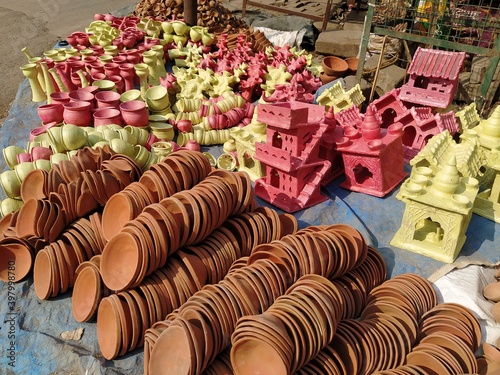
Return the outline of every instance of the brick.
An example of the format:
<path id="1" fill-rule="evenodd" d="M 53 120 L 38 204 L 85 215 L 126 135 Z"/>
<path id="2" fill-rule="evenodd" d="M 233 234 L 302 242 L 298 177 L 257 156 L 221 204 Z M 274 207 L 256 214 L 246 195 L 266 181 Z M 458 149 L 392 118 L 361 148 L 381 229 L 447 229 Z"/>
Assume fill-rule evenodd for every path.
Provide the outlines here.
<path id="1" fill-rule="evenodd" d="M 333 55 L 346 58 L 347 57 L 357 56 L 359 51 L 363 33 L 362 31 L 346 30 L 328 30 L 321 33 L 316 41 L 315 48 L 317 53 L 328 55 Z"/>

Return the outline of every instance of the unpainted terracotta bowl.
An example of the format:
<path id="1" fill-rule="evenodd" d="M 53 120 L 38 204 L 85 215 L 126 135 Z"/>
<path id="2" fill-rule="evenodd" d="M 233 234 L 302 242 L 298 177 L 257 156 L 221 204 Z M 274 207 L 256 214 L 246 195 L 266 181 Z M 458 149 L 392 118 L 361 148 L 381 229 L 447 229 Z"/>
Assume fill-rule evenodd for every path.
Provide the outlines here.
<path id="1" fill-rule="evenodd" d="M 359 59 L 355 57 L 349 57 L 351 58 L 346 58 L 345 60 L 348 65 L 348 69 L 347 73 L 351 75 L 356 74 L 358 67 Z"/>
<path id="2" fill-rule="evenodd" d="M 74 318 L 78 322 L 85 322 L 91 320 L 97 311 L 99 303 L 102 297 L 102 284 L 100 275 L 94 266 L 88 266 L 81 269 L 77 277 L 73 288 L 72 301 L 72 310 Z"/>
<path id="3" fill-rule="evenodd" d="M 27 241 L 13 237 L 6 237 L 0 241 L 0 280 L 7 282 L 18 282 L 28 275 L 31 270 L 33 263 L 33 250 Z"/>
<path id="4" fill-rule="evenodd" d="M 339 57 L 333 56 L 326 56 L 322 61 L 322 66 L 323 70 L 327 75 L 331 76 L 340 77 L 347 71 L 348 67 L 347 62 L 343 59 Z"/>
<path id="5" fill-rule="evenodd" d="M 141 265 L 144 260 L 142 257 L 143 252 L 140 248 L 140 241 L 133 235 L 126 232 L 121 232 L 110 239 L 103 251 L 101 261 L 101 274 L 105 285 L 111 290 L 119 291 L 124 290 L 134 284 L 141 268 Z"/>

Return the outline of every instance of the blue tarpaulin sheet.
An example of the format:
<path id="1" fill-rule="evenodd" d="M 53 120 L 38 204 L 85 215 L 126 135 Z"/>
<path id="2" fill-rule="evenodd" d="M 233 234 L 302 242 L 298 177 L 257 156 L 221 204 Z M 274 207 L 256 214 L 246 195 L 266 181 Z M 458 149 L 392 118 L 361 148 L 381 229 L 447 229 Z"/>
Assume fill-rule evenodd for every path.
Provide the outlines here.
<path id="1" fill-rule="evenodd" d="M 0 327 L 1 356 L 0 361 L 0 374 L 88 374 L 138 374 L 143 372 L 143 354 L 140 348 L 114 361 L 107 361 L 101 356 L 97 340 L 95 321 L 83 324 L 75 322 L 71 310 L 71 292 L 47 301 L 39 300 L 34 291 L 32 276 L 21 282 L 11 285 L 0 282 L 0 316 L 2 320 Z M 402 273 L 413 272 L 427 278 L 440 270 L 445 264 L 426 257 L 390 246 L 390 241 L 400 225 L 404 209 L 404 203 L 396 199 L 397 189 L 384 198 L 379 198 L 345 190 L 338 186 L 344 177 L 340 177 L 321 190 L 328 197 L 326 201 L 311 208 L 295 213 L 301 228 L 311 225 L 342 223 L 349 224 L 360 231 L 371 245 L 379 249 L 387 264 L 388 276 L 394 276 Z M 500 261 L 499 245 L 499 225 L 474 214 L 467 232 L 467 239 L 457 260 L 461 264 L 496 264 Z M 28 84 L 25 80 L 20 86 L 19 91 L 1 131 L 0 144 L 2 148 L 14 144 L 26 148 L 30 130 L 40 124 L 37 114 L 38 104 L 30 102 L 31 92 Z M 84 327 L 83 337 L 78 341 L 64 340 L 59 335 L 64 331 L 72 330 Z M 11 311 L 7 302 L 10 296 L 16 308 Z M 0 162 L 0 170 L 7 170 L 3 158 Z M 221 150 L 213 150 L 215 154 Z"/>

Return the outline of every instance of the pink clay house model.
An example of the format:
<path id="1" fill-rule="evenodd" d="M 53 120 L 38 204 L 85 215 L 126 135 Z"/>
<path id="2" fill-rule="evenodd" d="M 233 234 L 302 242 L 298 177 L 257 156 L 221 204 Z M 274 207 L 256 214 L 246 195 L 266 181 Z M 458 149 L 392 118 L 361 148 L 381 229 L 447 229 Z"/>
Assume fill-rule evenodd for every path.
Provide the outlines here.
<path id="1" fill-rule="evenodd" d="M 459 74 L 463 66 L 466 54 L 463 52 L 454 52 L 430 49 L 425 49 L 418 46 L 408 70 L 409 80 L 406 84 L 402 86 L 399 95 L 399 99 L 410 103 L 432 107 L 445 108 L 451 103 L 457 90 Z"/>
<path id="2" fill-rule="evenodd" d="M 352 127 L 344 128 L 344 138 L 342 142 L 337 143 L 337 150 L 342 154 L 346 179 L 340 186 L 350 190 L 380 197 L 384 196 L 392 190 L 405 178 L 402 141 L 402 129 L 401 124 L 394 124 L 385 129 L 380 128 L 380 120 L 368 106 L 363 122 L 357 129 Z"/>
<path id="3" fill-rule="evenodd" d="M 266 176 L 255 181 L 255 192 L 257 196 L 287 212 L 295 212 L 319 203 L 328 199 L 319 192 L 323 179 L 330 169 L 331 165 L 330 161 L 318 157 L 322 138 L 329 127 L 323 120 L 325 115 L 325 107 L 319 105 L 296 102 L 287 102 L 274 104 L 259 104 L 258 109 L 258 121 L 267 124 L 266 143 L 256 142 L 255 147 L 255 158 L 266 165 Z"/>

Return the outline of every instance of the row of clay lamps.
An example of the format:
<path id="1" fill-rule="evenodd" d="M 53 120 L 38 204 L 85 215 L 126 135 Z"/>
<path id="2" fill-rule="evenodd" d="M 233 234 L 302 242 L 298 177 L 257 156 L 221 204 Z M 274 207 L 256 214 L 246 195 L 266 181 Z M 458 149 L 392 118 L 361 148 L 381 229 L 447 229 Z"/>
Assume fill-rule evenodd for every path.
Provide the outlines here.
<path id="1" fill-rule="evenodd" d="M 101 261 L 101 272 L 104 283 L 110 290 L 119 291 L 138 286 L 145 277 L 166 264 L 167 258 L 181 247 L 190 245 L 200 242 L 229 218 L 255 209 L 255 204 L 254 194 L 248 174 L 241 172 L 234 173 L 221 170 L 210 172 L 209 176 L 189 190 L 180 191 L 169 197 L 148 206 L 133 220 L 127 223 L 123 230 L 112 237 L 104 249 Z M 224 205 L 219 204 L 224 201 Z"/>
<path id="2" fill-rule="evenodd" d="M 249 260 L 249 264 L 259 259 L 269 259 L 277 262 L 284 267 L 293 280 L 307 274 L 317 274 L 332 279 L 344 274 L 360 265 L 365 259 L 368 253 L 368 247 L 361 233 L 348 225 L 337 224 L 329 226 L 310 226 L 298 232 L 296 236 L 286 236 L 279 241 L 275 241 L 270 244 L 264 244 L 253 248 Z"/>
<path id="3" fill-rule="evenodd" d="M 478 367 L 474 354 L 481 340 L 481 330 L 477 319 L 470 310 L 460 305 L 447 303 L 437 305 L 437 298 L 431 285 L 424 279 L 414 274 L 405 274 L 396 277 L 373 289 L 368 295 L 367 304 L 359 319 L 345 319 L 338 321 L 340 316 L 325 314 L 325 307 L 335 306 L 338 297 L 331 295 L 329 301 L 325 297 L 328 293 L 319 294 L 318 290 L 325 290 L 325 286 L 338 293 L 328 281 L 316 276 L 317 285 L 311 282 L 310 276 L 304 276 L 287 291 L 286 298 L 280 297 L 262 316 L 241 318 L 233 335 L 231 354 L 232 371 L 236 374 L 252 374 L 271 369 L 273 374 L 287 374 L 292 373 L 309 374 L 452 374 L 477 373 Z M 316 350 L 320 339 L 328 340 L 320 333 L 329 332 L 336 327 L 332 338 L 320 351 Z M 304 294 L 297 294 L 299 290 Z M 303 362 L 308 363 L 300 367 Z"/>
<path id="4" fill-rule="evenodd" d="M 109 240 L 123 228 L 125 224 L 139 215 L 145 207 L 153 203 L 157 203 L 166 198 L 171 196 L 180 191 L 190 189 L 204 179 L 211 171 L 211 167 L 207 158 L 199 152 L 187 150 L 181 150 L 171 154 L 158 163 L 151 166 L 149 170 L 144 172 L 139 181 L 132 183 L 120 192 L 114 195 L 107 203 L 103 212 L 103 234 Z"/>
<path id="5" fill-rule="evenodd" d="M 101 169 L 102 162 L 110 159 L 114 152 L 107 146 L 95 148 L 86 147 L 78 150 L 77 153 L 68 160 L 64 160 L 58 163 L 53 165 L 50 171 L 39 169 L 31 171 L 26 177 L 21 187 L 21 196 L 24 202 L 31 198 L 41 199 L 48 198 L 51 192 L 57 192 L 61 184 L 68 184 L 76 181 L 81 177 L 81 173 L 89 170 L 94 171 Z"/>
<path id="6" fill-rule="evenodd" d="M 17 236 L 21 238 L 33 238 L 40 235 L 43 240 L 49 243 L 42 243 L 31 254 L 36 253 L 34 277 L 35 290 L 39 298 L 46 299 L 67 291 L 75 283 L 75 272 L 80 263 L 90 260 L 93 256 L 102 252 L 107 242 L 107 238 L 103 236 L 101 214 L 97 212 L 85 220 L 84 216 L 106 204 L 109 198 L 139 179 L 141 171 L 133 160 L 120 154 L 113 154 L 107 159 L 95 165 L 102 169 L 82 171 L 76 181 L 60 185 L 58 193 L 51 192 L 48 199 L 40 199 L 30 198 L 19 211 L 16 229 Z M 200 168 L 206 168 L 206 158 L 200 153 L 189 151 L 179 151 L 174 158 L 198 157 Z M 71 163 L 62 168 L 63 172 L 75 164 Z M 48 206 L 49 217 L 42 211 Z M 58 213 L 55 223 L 51 218 L 55 213 Z M 121 210 L 117 209 L 114 215 L 119 215 Z M 50 228 L 48 234 L 44 233 L 45 228 Z M 80 155 L 89 155 L 88 151 Z M 50 284 L 47 280 L 52 280 L 54 284 Z M 144 186 L 143 191 L 149 192 Z M 54 280 L 61 280 L 60 284 Z"/>
<path id="7" fill-rule="evenodd" d="M 41 190 L 37 187 L 31 191 L 45 191 L 43 195 L 30 196 L 20 210 L 11 213 L 1 220 L 1 244 L 3 248 L 0 267 L 0 278 L 7 270 L 9 261 L 16 261 L 15 281 L 20 281 L 31 271 L 35 255 L 43 248 L 57 239 L 68 225 L 78 218 L 86 216 L 98 207 L 100 200 L 108 197 L 110 193 L 138 178 L 142 172 L 133 160 L 125 156 L 117 154 L 106 148 L 93 150 L 89 147 L 81 150 L 60 168 L 56 166 L 49 172 L 31 171 L 30 175 L 34 177 L 24 181 L 24 185 L 37 186 L 46 186 Z M 95 175 L 103 177 L 100 181 L 96 179 L 86 180 L 83 175 L 90 176 Z M 76 171 L 73 175 L 61 172 L 69 168 Z M 107 171 L 105 174 L 96 174 L 100 167 Z M 108 192 L 103 190 L 104 185 L 108 188 Z M 100 186 L 101 196 L 96 189 Z"/>
<path id="8" fill-rule="evenodd" d="M 51 243 L 38 251 L 35 260 L 33 270 L 34 287 L 37 295 L 41 299 L 47 299 L 58 295 L 64 293 L 75 284 L 78 267 L 83 263 L 91 259 L 96 255 L 101 253 L 106 243 L 101 233 L 100 213 L 96 212 L 87 218 L 82 218 L 75 221 L 68 226 L 57 241 Z M 92 287 L 88 285 L 85 287 Z"/>
<path id="9" fill-rule="evenodd" d="M 323 232 L 335 232 L 335 228 L 321 227 L 309 227 L 310 229 L 287 235 L 280 240 L 273 241 L 268 245 L 260 245 L 254 248 L 248 260 L 248 265 L 233 269 L 220 283 L 204 287 L 196 293 L 164 322 L 159 322 L 145 333 L 150 342 L 146 341 L 145 354 L 145 373 L 193 374 L 202 372 L 213 359 L 229 345 L 231 336 L 238 319 L 244 316 L 262 313 L 295 282 L 301 273 L 287 262 L 309 257 L 312 264 L 310 268 L 326 274 L 340 274 L 335 271 L 335 263 L 338 259 L 341 272 L 347 273 L 356 266 L 360 256 L 365 259 L 357 267 L 365 267 L 361 273 L 369 275 L 369 286 L 382 282 L 385 277 L 385 262 L 376 252 L 367 247 L 363 238 L 360 249 L 351 249 L 347 243 L 342 244 L 336 240 L 329 239 L 329 246 L 319 246 L 313 249 L 309 246 L 309 237 L 320 237 Z M 274 252 L 265 257 L 263 250 L 258 257 L 252 258 L 253 251 L 262 246 L 266 246 L 270 249 L 282 243 L 286 243 L 283 260 Z M 339 296 L 352 301 L 355 297 Z M 356 240 L 352 239 L 352 245 L 357 247 Z M 344 237 L 344 232 L 336 238 Z M 341 260 L 348 258 L 352 256 L 347 262 Z M 344 309 L 339 309 L 339 317 Z M 179 344 L 174 349 L 173 342 Z M 296 240 L 289 239 L 297 236 Z M 366 285 L 363 290 L 368 290 Z"/>
<path id="10" fill-rule="evenodd" d="M 158 321 L 162 320 L 173 311 L 181 307 L 189 298 L 208 284 L 215 284 L 225 277 L 234 262 L 242 257 L 241 251 L 245 247 L 240 247 L 237 239 L 228 228 L 237 220 L 246 223 L 245 238 L 239 238 L 241 242 L 250 240 L 254 244 L 271 241 L 280 238 L 284 231 L 290 229 L 289 223 L 290 217 L 286 214 L 278 216 L 275 210 L 261 208 L 253 212 L 245 213 L 227 221 L 219 228 L 215 230 L 201 243 L 180 249 L 168 259 L 167 264 L 144 279 L 139 286 L 102 299 L 99 305 L 97 324 L 98 339 L 103 356 L 109 360 L 143 345 L 144 332 Z M 89 271 L 83 277 L 93 281 L 79 283 L 79 277 L 73 293 L 73 312 L 76 319 L 91 317 L 99 299 L 107 291 L 94 271 Z M 109 329 L 116 326 L 123 327 L 117 335 Z M 99 285 L 95 290 L 88 288 L 86 284 Z M 255 231 L 251 228 L 258 228 L 263 230 Z M 292 230 L 296 229 L 296 219 Z"/>
<path id="11" fill-rule="evenodd" d="M 111 196 L 133 182 L 138 180 L 142 173 L 141 169 L 133 159 L 121 154 L 113 154 L 109 160 L 104 160 L 101 164 L 101 168 L 95 171 L 89 170 L 80 173 L 76 181 L 67 184 L 61 183 L 57 192 L 50 192 L 48 199 L 29 198 L 21 208 L 18 217 L 16 228 L 17 236 L 23 238 L 40 237 L 52 243 L 61 233 L 65 227 L 78 218 L 84 217 L 106 203 Z M 41 231 L 40 227 L 48 224 L 52 225 L 49 231 Z"/>

